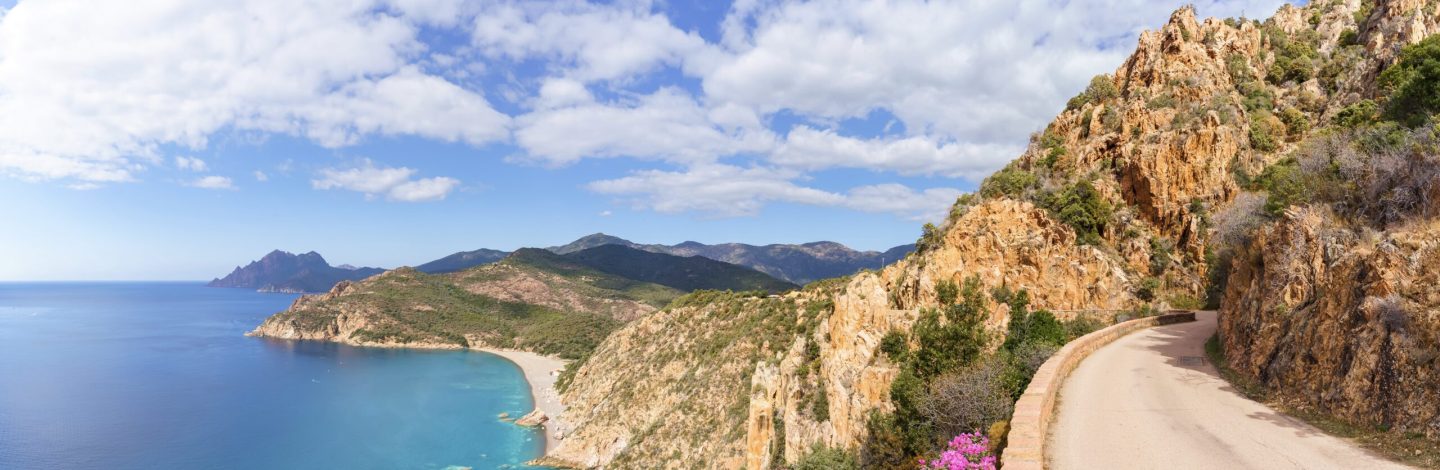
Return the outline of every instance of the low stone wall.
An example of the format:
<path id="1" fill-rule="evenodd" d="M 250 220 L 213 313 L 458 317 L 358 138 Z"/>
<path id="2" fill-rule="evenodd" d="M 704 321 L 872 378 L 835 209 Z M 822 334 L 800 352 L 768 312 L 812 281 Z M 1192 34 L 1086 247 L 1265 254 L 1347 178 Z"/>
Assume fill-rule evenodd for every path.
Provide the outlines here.
<path id="1" fill-rule="evenodd" d="M 1001 457 L 1001 466 L 1007 470 L 1042 470 L 1045 466 L 1045 446 L 1060 388 L 1066 377 L 1089 355 L 1100 348 L 1135 331 L 1161 325 L 1195 321 L 1195 312 L 1174 312 L 1164 315 L 1133 320 L 1114 325 L 1079 338 L 1062 347 L 1038 369 L 1021 398 L 1016 403 L 1007 438 L 1007 445 Z"/>

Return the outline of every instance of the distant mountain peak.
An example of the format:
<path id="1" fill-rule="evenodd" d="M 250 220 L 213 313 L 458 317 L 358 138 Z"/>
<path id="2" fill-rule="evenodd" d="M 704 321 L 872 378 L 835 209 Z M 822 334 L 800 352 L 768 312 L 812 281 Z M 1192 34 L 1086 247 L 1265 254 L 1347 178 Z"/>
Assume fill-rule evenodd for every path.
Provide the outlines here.
<path id="1" fill-rule="evenodd" d="M 214 287 L 252 288 L 266 291 L 287 292 L 326 292 L 337 283 L 344 280 L 357 280 L 383 272 L 380 268 L 357 267 L 346 265 L 342 267 L 331 267 L 318 252 L 311 251 L 298 255 L 277 249 L 270 252 L 260 259 L 241 267 L 236 267 L 228 276 L 211 281 L 207 286 Z"/>

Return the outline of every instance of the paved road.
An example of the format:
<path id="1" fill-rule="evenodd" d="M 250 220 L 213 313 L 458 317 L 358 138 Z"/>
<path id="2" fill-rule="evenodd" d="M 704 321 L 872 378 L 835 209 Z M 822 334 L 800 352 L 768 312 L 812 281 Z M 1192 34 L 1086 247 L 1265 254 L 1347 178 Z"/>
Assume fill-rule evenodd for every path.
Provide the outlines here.
<path id="1" fill-rule="evenodd" d="M 1082 362 L 1064 384 L 1048 450 L 1052 469 L 1402 469 L 1407 467 L 1381 459 L 1347 441 L 1326 435 L 1321 431 L 1244 397 L 1223 380 L 1205 357 L 1202 344 L 1216 331 L 1215 312 L 1201 312 L 1197 322 L 1164 326 L 1138 332 L 1106 346 Z"/>

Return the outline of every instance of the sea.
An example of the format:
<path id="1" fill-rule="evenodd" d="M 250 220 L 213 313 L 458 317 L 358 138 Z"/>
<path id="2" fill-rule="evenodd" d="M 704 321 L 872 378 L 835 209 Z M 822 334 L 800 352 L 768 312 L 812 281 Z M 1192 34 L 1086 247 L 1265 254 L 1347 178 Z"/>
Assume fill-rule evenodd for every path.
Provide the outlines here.
<path id="1" fill-rule="evenodd" d="M 534 407 L 522 370 L 508 360 L 483 352 L 359 348 L 327 343 L 265 339 L 243 336 L 268 316 L 285 309 L 297 295 L 208 287 L 194 282 L 147 283 L 0 283 L 0 469 L 485 469 L 531 469 L 522 463 L 542 454 L 545 440 L 540 432 L 500 420 L 501 413 L 519 417 Z"/>

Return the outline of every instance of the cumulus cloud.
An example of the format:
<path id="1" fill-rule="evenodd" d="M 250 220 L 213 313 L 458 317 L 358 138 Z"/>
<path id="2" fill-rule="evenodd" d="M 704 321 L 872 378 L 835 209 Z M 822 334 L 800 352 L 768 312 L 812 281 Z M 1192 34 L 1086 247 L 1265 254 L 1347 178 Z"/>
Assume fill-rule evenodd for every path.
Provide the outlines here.
<path id="1" fill-rule="evenodd" d="M 472 36 L 474 44 L 490 57 L 522 60 L 534 58 L 546 59 L 554 66 L 563 68 L 567 76 L 585 81 L 621 79 L 652 70 L 661 65 L 703 67 L 706 59 L 715 57 L 719 52 L 697 35 L 675 27 L 665 15 L 652 11 L 648 2 L 620 2 L 610 5 L 600 5 L 579 1 L 508 3 L 494 4 L 476 16 Z"/>
<path id="2" fill-rule="evenodd" d="M 818 130 L 805 125 L 792 130 L 783 144 L 770 157 L 775 164 L 812 170 L 835 168 L 855 168 L 894 172 L 905 175 L 938 175 L 978 180 L 1020 153 L 1024 146 L 1009 144 L 978 144 L 955 142 L 941 143 L 930 137 L 883 138 L 865 139 L 843 136 L 832 130 Z"/>
<path id="3" fill-rule="evenodd" d="M 203 172 L 208 170 L 208 165 L 202 160 L 198 158 L 192 157 L 177 156 L 175 159 L 175 165 L 178 169 L 199 172 Z"/>
<path id="4" fill-rule="evenodd" d="M 517 118 L 515 137 L 517 142 L 530 158 L 557 165 L 566 164 L 588 157 L 630 157 L 681 162 L 706 162 L 724 156 L 766 150 L 774 145 L 774 135 L 763 129 L 728 129 L 712 121 L 711 112 L 686 93 L 675 88 L 664 88 L 654 93 L 621 103 L 604 104 L 586 100 L 573 105 L 533 112 Z M 578 98 L 578 93 L 566 93 Z"/>
<path id="5" fill-rule="evenodd" d="M 809 2 L 741 2 L 726 21 L 725 42 L 733 51 L 702 79 L 708 99 L 745 104 L 767 113 L 785 110 L 818 117 L 839 118 L 863 116 L 874 109 L 886 109 L 900 118 L 912 134 L 937 135 L 973 144 L 1015 143 L 1043 124 L 1095 74 L 1113 71 L 1132 50 L 1135 38 L 1142 29 L 1158 27 L 1183 1 L 1122 0 L 969 2 L 834 0 Z M 1198 1 L 1202 14 L 1271 13 L 1283 2 L 1279 0 Z"/>
<path id="6" fill-rule="evenodd" d="M 187 186 L 204 189 L 221 190 L 232 190 L 237 189 L 230 178 L 221 176 L 213 176 L 205 176 L 186 183 Z"/>
<path id="7" fill-rule="evenodd" d="M 268 181 L 269 177 L 267 174 L 262 171 L 257 170 L 253 172 L 253 177 L 259 182 L 264 182 Z"/>
<path id="8" fill-rule="evenodd" d="M 183 2 L 139 0 L 130 2 L 21 2 L 0 19 L 0 171 L 35 179 L 66 178 L 85 181 L 131 181 L 143 167 L 157 163 L 163 146 L 204 148 L 213 133 L 226 129 L 280 133 L 308 137 L 325 146 L 351 145 L 368 134 L 409 135 L 475 144 L 507 138 L 508 117 L 492 109 L 481 94 L 412 67 L 426 48 L 418 38 L 420 19 L 403 13 L 444 2 L 398 1 L 394 5 L 362 0 Z"/>
<path id="9" fill-rule="evenodd" d="M 938 220 L 963 192 L 952 188 L 939 188 L 917 191 L 900 184 L 890 184 L 856 187 L 845 193 L 831 192 L 805 186 L 796 182 L 804 177 L 799 172 L 780 168 L 756 167 L 748 168 L 719 164 L 706 164 L 680 171 L 645 170 L 622 178 L 593 182 L 588 187 L 593 191 L 618 197 L 634 207 L 666 213 L 674 213 L 694 211 L 722 217 L 756 216 L 767 203 L 782 202 L 827 207 L 839 207 L 874 213 L 888 213 L 916 220 Z"/>
<path id="10" fill-rule="evenodd" d="M 341 189 L 363 193 L 369 199 L 382 196 L 389 200 L 405 202 L 418 202 L 442 200 L 461 184 L 458 180 L 447 177 L 436 177 L 420 179 L 412 179 L 417 170 L 403 167 L 379 167 L 367 159 L 359 166 L 344 169 L 330 168 L 320 170 L 319 177 L 311 182 L 313 187 L 320 190 Z"/>

